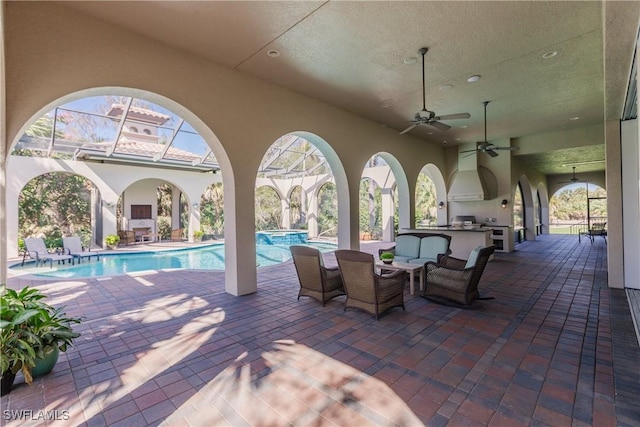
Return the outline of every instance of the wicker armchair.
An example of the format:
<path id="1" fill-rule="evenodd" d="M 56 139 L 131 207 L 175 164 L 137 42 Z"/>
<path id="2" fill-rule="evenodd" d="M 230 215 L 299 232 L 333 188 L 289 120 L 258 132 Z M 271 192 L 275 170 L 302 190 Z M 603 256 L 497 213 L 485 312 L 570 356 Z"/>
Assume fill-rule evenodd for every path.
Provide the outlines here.
<path id="1" fill-rule="evenodd" d="M 347 297 L 344 308 L 352 307 L 361 309 L 375 315 L 378 320 L 379 315 L 394 307 L 404 307 L 403 294 L 404 287 L 408 277 L 408 273 L 404 271 L 397 271 L 391 274 L 383 275 L 376 273 L 373 254 L 350 250 L 339 250 L 335 252 L 342 277 Z"/>
<path id="2" fill-rule="evenodd" d="M 118 231 L 118 235 L 120 238 L 120 244 L 128 245 L 130 244 L 134 244 L 137 242 L 135 232 L 131 230 L 120 230 Z"/>
<path id="3" fill-rule="evenodd" d="M 300 286 L 298 297 L 298 301 L 302 295 L 312 297 L 322 302 L 323 306 L 328 301 L 335 297 L 345 294 L 340 272 L 337 267 L 331 268 L 324 267 L 322 255 L 317 249 L 306 246 L 300 246 L 294 245 L 290 247 L 295 267 L 298 275 Z"/>
<path id="4" fill-rule="evenodd" d="M 180 228 L 171 230 L 170 239 L 173 242 L 181 242 L 183 239 L 183 233 L 184 229 L 183 228 Z"/>
<path id="5" fill-rule="evenodd" d="M 449 256 L 441 256 L 438 263 L 432 262 L 425 263 L 426 277 L 426 283 L 425 290 L 423 294 L 426 297 L 441 297 L 466 305 L 471 304 L 475 299 L 479 298 L 478 284 L 488 261 L 490 257 L 494 252 L 495 248 L 494 246 L 475 248 L 467 261 Z"/>

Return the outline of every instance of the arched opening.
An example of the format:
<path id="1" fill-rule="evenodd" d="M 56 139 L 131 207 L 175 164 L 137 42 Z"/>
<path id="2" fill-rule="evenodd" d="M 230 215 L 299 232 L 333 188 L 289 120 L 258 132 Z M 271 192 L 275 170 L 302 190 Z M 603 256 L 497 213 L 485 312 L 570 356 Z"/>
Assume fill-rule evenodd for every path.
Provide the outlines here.
<path id="1" fill-rule="evenodd" d="M 53 250 L 62 249 L 62 237 L 69 236 L 79 236 L 84 246 L 89 247 L 95 246 L 95 241 L 101 241 L 102 229 L 102 224 L 99 216 L 100 196 L 98 191 L 91 181 L 79 175 L 65 172 L 47 172 L 32 179 L 21 189 L 18 200 L 18 219 L 19 229 L 18 233 L 20 250 L 24 250 L 23 239 L 27 237 L 42 237 L 47 247 Z"/>
<path id="2" fill-rule="evenodd" d="M 274 188 L 267 186 L 261 186 L 256 189 L 255 206 L 255 226 L 257 231 L 268 230 L 280 230 L 282 226 L 281 198 Z"/>
<path id="3" fill-rule="evenodd" d="M 208 186 L 201 198 L 200 205 L 200 223 L 203 234 L 203 239 L 220 239 L 224 238 L 224 190 L 222 182 L 218 182 Z"/>
<path id="4" fill-rule="evenodd" d="M 318 238 L 328 238 L 335 239 L 338 235 L 338 202 L 336 185 L 332 182 L 327 182 L 320 187 L 317 194 L 318 206 Z"/>
<path id="5" fill-rule="evenodd" d="M 514 230 L 516 238 L 515 237 L 516 244 L 526 240 L 526 234 L 525 232 L 526 228 L 525 207 L 524 200 L 521 183 L 518 183 L 514 196 L 513 203 L 513 220 Z"/>
<path id="6" fill-rule="evenodd" d="M 444 201 L 442 200 L 439 202 L 437 198 L 436 186 L 430 177 L 425 172 L 425 168 L 418 174 L 415 193 L 416 206 L 415 213 L 415 223 L 416 227 L 433 226 L 438 226 L 438 209 L 444 209 Z"/>
<path id="7" fill-rule="evenodd" d="M 555 192 L 550 199 L 549 204 L 550 233 L 557 234 L 577 234 L 588 230 L 596 223 L 607 223 L 607 205 L 606 200 L 607 194 L 606 190 L 595 184 L 591 184 L 587 182 L 577 182 L 566 185 Z"/>

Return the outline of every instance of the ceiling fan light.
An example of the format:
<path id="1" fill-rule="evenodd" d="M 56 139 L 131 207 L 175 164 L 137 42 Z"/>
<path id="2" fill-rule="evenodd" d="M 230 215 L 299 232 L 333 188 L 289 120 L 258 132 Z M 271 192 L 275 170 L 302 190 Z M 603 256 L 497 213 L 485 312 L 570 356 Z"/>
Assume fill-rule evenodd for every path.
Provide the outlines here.
<path id="1" fill-rule="evenodd" d="M 481 77 L 480 75 L 473 75 L 469 77 L 468 77 L 467 81 L 470 83 L 473 83 L 478 81 L 482 78 Z"/>
<path id="2" fill-rule="evenodd" d="M 428 110 L 424 109 L 419 112 L 418 111 L 418 115 L 423 119 L 427 119 L 430 118 L 430 112 Z"/>

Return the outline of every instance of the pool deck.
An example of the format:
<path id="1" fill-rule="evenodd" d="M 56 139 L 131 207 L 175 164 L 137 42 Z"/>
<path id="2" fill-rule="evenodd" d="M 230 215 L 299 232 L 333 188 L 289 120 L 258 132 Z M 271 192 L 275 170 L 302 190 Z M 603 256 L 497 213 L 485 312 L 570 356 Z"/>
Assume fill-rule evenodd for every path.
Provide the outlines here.
<path id="1" fill-rule="evenodd" d="M 341 426 L 387 425 L 472 426 L 632 426 L 640 424 L 640 352 L 625 290 L 607 288 L 606 245 L 603 241 L 579 243 L 576 236 L 548 236 L 518 245 L 514 253 L 497 253 L 486 269 L 479 288 L 483 296 L 496 298 L 476 302 L 471 310 L 442 305 L 405 292 L 406 311 L 394 309 L 377 320 L 366 312 L 343 309 L 344 296 L 333 299 L 324 306 L 309 297 L 297 300 L 298 282 L 292 262 L 258 269 L 258 292 L 238 298 L 224 291 L 224 272 L 187 271 L 150 273 L 89 280 L 51 281 L 10 278 L 7 286 L 17 289 L 27 285 L 42 289 L 55 305 L 66 305 L 69 315 L 85 317 L 75 346 L 62 355 L 53 372 L 26 386 L 20 374 L 11 393 L 1 399 L 4 426 L 265 426 L 312 425 Z M 361 249 L 373 253 L 385 243 L 365 242 Z M 51 422 L 35 418 L 41 414 L 59 417 Z M 335 266 L 335 256 L 326 254 L 326 264 Z"/>

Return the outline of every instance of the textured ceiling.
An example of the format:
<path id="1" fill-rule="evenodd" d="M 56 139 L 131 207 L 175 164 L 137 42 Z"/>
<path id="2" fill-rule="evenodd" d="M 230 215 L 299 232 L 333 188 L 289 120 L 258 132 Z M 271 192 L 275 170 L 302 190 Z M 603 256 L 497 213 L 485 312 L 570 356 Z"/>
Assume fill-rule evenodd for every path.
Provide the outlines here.
<path id="1" fill-rule="evenodd" d="M 339 107 L 401 131 L 422 107 L 421 64 L 417 50 L 424 46 L 430 48 L 426 56 L 426 106 L 440 115 L 468 112 L 472 118 L 445 122 L 453 127 L 445 132 L 429 126 L 417 126 L 410 134 L 435 142 L 452 144 L 481 141 L 484 133 L 482 101 L 489 100 L 487 134 L 489 141 L 572 129 L 603 122 L 606 118 L 619 118 L 623 107 L 640 10 L 638 2 L 597 2 L 516 1 L 508 2 L 469 1 L 319 2 L 206 2 L 91 2 L 67 2 L 70 7 L 135 32 Z M 557 156 L 580 159 L 586 156 L 604 160 L 604 149 L 566 148 L 558 146 L 559 153 L 550 152 L 520 156 L 548 175 L 567 171 L 555 169 Z M 583 171 L 604 170 L 604 163 L 594 163 Z M 475 73 L 482 77 L 477 83 L 468 83 L 466 79 Z M 604 32 L 607 38 L 603 43 L 603 22 L 614 21 Z M 544 60 L 543 53 L 557 51 L 557 56 Z M 407 65 L 404 60 L 416 56 L 417 62 Z M 266 54 L 271 50 L 280 51 L 277 58 Z"/>

